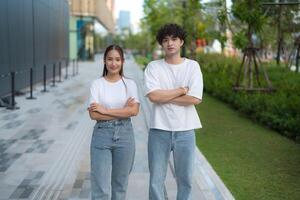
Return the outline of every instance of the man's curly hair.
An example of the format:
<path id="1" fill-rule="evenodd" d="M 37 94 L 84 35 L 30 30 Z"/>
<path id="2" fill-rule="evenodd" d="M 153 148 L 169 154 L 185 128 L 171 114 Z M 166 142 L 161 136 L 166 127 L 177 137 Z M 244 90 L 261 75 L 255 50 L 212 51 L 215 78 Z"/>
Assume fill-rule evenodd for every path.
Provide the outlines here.
<path id="1" fill-rule="evenodd" d="M 159 44 L 162 45 L 162 42 L 164 38 L 168 36 L 177 37 L 184 41 L 185 42 L 186 37 L 186 33 L 182 27 L 177 24 L 169 23 L 171 24 L 166 24 L 161 27 L 158 32 L 156 36 L 156 39 Z"/>

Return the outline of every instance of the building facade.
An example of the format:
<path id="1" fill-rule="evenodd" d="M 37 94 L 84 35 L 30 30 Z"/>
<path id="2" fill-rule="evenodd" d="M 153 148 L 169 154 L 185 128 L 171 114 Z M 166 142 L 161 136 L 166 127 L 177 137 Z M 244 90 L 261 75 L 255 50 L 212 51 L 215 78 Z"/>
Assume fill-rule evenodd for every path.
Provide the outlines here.
<path id="1" fill-rule="evenodd" d="M 88 60 L 93 59 L 95 51 L 94 50 L 95 43 L 94 40 L 95 29 L 94 27 L 95 21 L 99 22 L 109 33 L 114 33 L 115 24 L 115 20 L 113 15 L 114 5 L 114 0 L 69 0 L 70 10 L 70 59 Z"/>

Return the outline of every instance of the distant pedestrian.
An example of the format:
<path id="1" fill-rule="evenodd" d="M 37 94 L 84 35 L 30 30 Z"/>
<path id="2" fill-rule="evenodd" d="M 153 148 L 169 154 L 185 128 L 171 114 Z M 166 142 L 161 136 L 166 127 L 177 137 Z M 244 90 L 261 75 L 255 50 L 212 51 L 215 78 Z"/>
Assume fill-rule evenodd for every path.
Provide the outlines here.
<path id="1" fill-rule="evenodd" d="M 158 42 L 162 47 L 164 54 L 164 58 L 150 62 L 145 70 L 145 75 L 146 95 L 153 104 L 150 128 L 148 142 L 148 153 L 150 177 L 149 192 L 149 200 L 164 200 L 164 183 L 171 151 L 173 151 L 174 165 L 177 188 L 177 200 L 191 200 L 191 195 L 193 170 L 195 147 L 195 136 L 194 129 L 201 128 L 201 123 L 194 105 L 198 104 L 202 101 L 203 85 L 202 75 L 199 64 L 195 61 L 181 56 L 180 51 L 185 41 L 186 33 L 178 24 L 165 24 L 158 32 L 156 38 Z"/>
<path id="2" fill-rule="evenodd" d="M 91 146 L 91 176 L 92 200 L 125 200 L 129 174 L 130 174 L 134 161 L 135 147 L 134 135 L 130 117 L 138 114 L 139 110 L 139 102 L 138 98 L 137 87 L 134 81 L 128 78 L 124 77 L 123 72 L 124 56 L 122 48 L 116 45 L 112 45 L 106 48 L 104 55 L 104 63 L 103 76 L 95 80 L 90 87 L 90 105 L 88 109 L 91 119 L 97 121 L 93 131 Z"/>

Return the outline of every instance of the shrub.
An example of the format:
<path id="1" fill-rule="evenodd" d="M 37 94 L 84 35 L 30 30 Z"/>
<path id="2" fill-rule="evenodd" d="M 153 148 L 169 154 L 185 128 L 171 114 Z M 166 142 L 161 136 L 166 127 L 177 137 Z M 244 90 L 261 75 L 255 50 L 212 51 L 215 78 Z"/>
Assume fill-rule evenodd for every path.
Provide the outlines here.
<path id="1" fill-rule="evenodd" d="M 251 92 L 251 93 L 243 91 L 236 92 L 232 90 L 232 86 L 233 86 L 237 77 L 238 70 L 240 66 L 241 60 L 236 58 L 228 58 L 218 54 L 198 54 L 197 59 L 200 64 L 204 79 L 204 90 L 208 93 L 231 105 L 242 113 L 250 118 L 275 130 L 293 139 L 300 140 L 300 75 L 290 71 L 283 67 L 277 67 L 272 63 L 268 64 L 264 64 L 270 79 L 276 91 L 271 93 Z"/>

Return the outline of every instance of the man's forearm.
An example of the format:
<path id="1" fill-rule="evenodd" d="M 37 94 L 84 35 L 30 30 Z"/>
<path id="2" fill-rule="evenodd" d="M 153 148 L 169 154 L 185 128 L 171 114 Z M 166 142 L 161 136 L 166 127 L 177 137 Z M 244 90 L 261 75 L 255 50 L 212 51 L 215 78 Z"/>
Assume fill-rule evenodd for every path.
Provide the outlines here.
<path id="1" fill-rule="evenodd" d="M 184 106 L 195 105 L 201 103 L 201 100 L 195 97 L 187 95 L 182 95 L 184 96 L 177 97 L 171 100 L 171 101 L 169 102 L 177 105 Z"/>
<path id="2" fill-rule="evenodd" d="M 173 99 L 180 96 L 184 95 L 186 93 L 184 88 L 176 88 L 178 89 L 164 90 L 156 90 L 148 94 L 148 96 L 151 102 L 156 103 L 167 103 L 171 101 Z"/>

